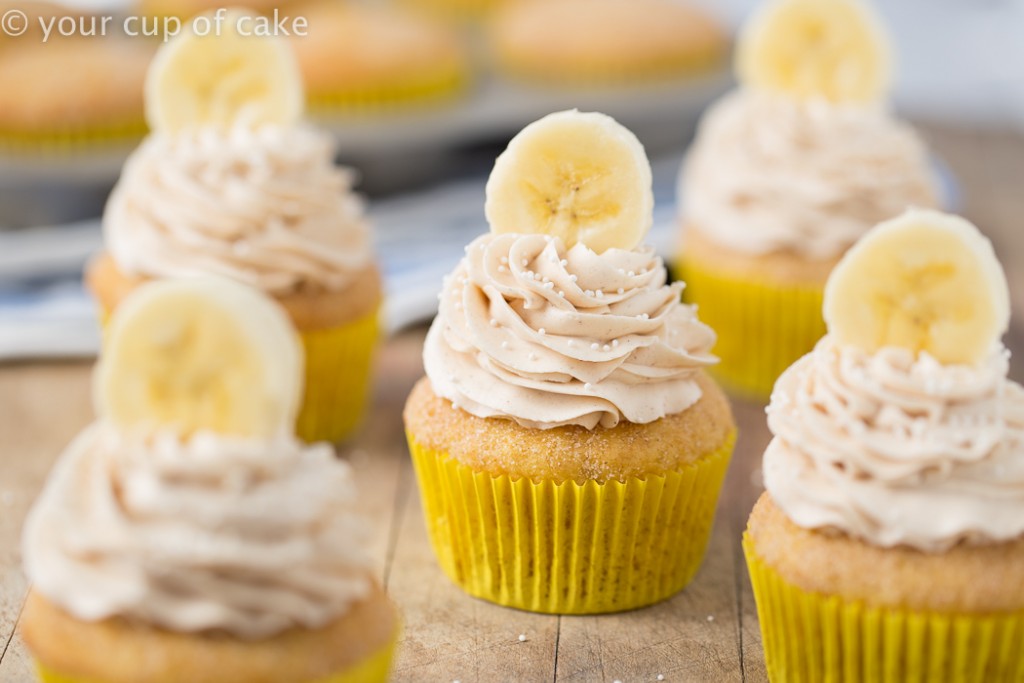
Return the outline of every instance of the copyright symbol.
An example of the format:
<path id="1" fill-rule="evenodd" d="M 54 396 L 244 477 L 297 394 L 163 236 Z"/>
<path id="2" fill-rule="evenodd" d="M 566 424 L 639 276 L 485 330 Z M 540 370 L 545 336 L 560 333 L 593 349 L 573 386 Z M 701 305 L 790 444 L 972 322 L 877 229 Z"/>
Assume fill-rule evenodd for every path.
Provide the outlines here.
<path id="1" fill-rule="evenodd" d="M 0 28 L 6 34 L 11 37 L 16 37 L 22 35 L 27 31 L 29 22 L 26 13 L 18 9 L 10 9 L 0 17 Z"/>

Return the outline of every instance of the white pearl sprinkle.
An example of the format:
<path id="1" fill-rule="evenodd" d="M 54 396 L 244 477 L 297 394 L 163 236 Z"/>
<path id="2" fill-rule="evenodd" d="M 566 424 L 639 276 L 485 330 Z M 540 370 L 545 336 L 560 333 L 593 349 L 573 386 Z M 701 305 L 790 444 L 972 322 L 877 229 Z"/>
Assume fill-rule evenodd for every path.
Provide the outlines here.
<path id="1" fill-rule="evenodd" d="M 592 350 L 596 350 L 599 348 L 599 344 L 595 342 L 593 343 L 592 343 L 590 347 Z"/>
<path id="2" fill-rule="evenodd" d="M 585 295 L 589 297 L 594 295 L 594 293 L 593 291 L 588 289 L 589 290 L 585 290 Z"/>
<path id="3" fill-rule="evenodd" d="M 502 341 L 501 344 L 501 348 L 507 350 L 509 347 L 509 343 L 506 341 Z"/>
<path id="4" fill-rule="evenodd" d="M 585 383 L 584 385 L 584 389 L 587 391 L 591 391 L 593 388 L 592 384 L 590 383 Z"/>
<path id="5" fill-rule="evenodd" d="M 554 283 L 549 281 L 544 284 L 544 288 L 548 290 L 549 290 L 553 289 L 554 285 Z"/>
<path id="6" fill-rule="evenodd" d="M 558 296 L 564 298 L 565 296 L 564 291 L 560 290 L 558 292 Z"/>
<path id="7" fill-rule="evenodd" d="M 546 332 L 545 328 L 539 328 L 538 333 L 538 334 L 542 335 L 542 336 L 546 334 Z"/>
<path id="8" fill-rule="evenodd" d="M 528 265 L 528 259 L 524 258 L 523 258 L 521 262 L 524 267 Z"/>
<path id="9" fill-rule="evenodd" d="M 595 293 L 598 298 L 602 298 L 604 296 L 604 292 L 600 289 L 599 289 L 595 291 Z"/>
<path id="10" fill-rule="evenodd" d="M 507 267 L 502 265 L 503 266 L 499 266 L 498 271 L 502 273 L 504 273 L 508 272 L 508 268 Z"/>
<path id="11" fill-rule="evenodd" d="M 491 318 L 489 322 L 489 324 L 493 327 L 498 327 L 498 322 L 495 318 Z"/>
<path id="12" fill-rule="evenodd" d="M 620 295 L 624 294 L 624 288 L 620 287 L 619 289 L 618 287 L 617 293 Z"/>
<path id="13" fill-rule="evenodd" d="M 526 635 L 524 634 L 520 634 L 518 637 L 519 642 L 525 642 L 526 640 Z"/>
<path id="14" fill-rule="evenodd" d="M 612 341 L 612 345 L 613 347 L 617 347 L 619 345 L 619 341 L 620 340 L 616 339 Z"/>
<path id="15" fill-rule="evenodd" d="M 566 259 L 562 259 L 559 263 L 562 267 L 566 267 L 568 265 L 568 261 Z"/>
<path id="16" fill-rule="evenodd" d="M 708 615 L 707 620 L 709 622 L 713 622 L 715 618 L 713 615 Z"/>
<path id="17" fill-rule="evenodd" d="M 658 682 L 659 681 L 663 681 L 664 679 L 664 675 L 662 674 L 658 674 L 656 678 Z"/>
<path id="18" fill-rule="evenodd" d="M 535 361 L 539 358 L 536 354 L 531 352 L 528 356 L 529 361 Z"/>
<path id="19" fill-rule="evenodd" d="M 611 347 L 610 345 L 606 344 L 602 346 L 603 351 L 610 351 Z"/>
<path id="20" fill-rule="evenodd" d="M 575 348 L 576 344 L 575 340 L 570 339 L 567 343 L 567 346 L 571 348 Z"/>
<path id="21" fill-rule="evenodd" d="M 570 280 L 575 283 L 578 279 L 578 277 L 575 273 L 570 276 Z"/>
<path id="22" fill-rule="evenodd" d="M 635 277 L 635 272 L 633 271 L 629 271 L 628 274 L 629 277 Z"/>
<path id="23" fill-rule="evenodd" d="M 459 405 L 455 402 L 453 400 L 452 404 L 452 408 L 456 410 L 460 409 L 459 408 Z"/>
<path id="24" fill-rule="evenodd" d="M 502 256 L 500 260 L 502 264 L 508 265 L 509 261 L 508 257 L 504 256 Z"/>

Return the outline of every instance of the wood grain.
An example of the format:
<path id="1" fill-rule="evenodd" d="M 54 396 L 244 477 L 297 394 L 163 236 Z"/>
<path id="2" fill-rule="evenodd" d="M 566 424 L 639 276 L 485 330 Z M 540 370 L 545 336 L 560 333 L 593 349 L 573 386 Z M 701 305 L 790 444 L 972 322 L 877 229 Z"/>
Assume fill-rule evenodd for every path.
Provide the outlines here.
<path id="1" fill-rule="evenodd" d="M 749 510 L 761 490 L 759 461 L 769 437 L 761 404 L 733 403 L 741 434 L 723 493 L 705 564 L 690 587 L 664 604 L 626 614 L 589 617 L 542 616 L 498 607 L 463 595 L 441 572 L 429 546 L 401 422 L 401 409 L 410 388 L 421 373 L 422 328 L 390 339 L 379 357 L 373 413 L 357 439 L 339 453 L 352 464 L 365 512 L 374 525 L 371 549 L 380 577 L 404 615 L 404 636 L 394 673 L 395 681 L 656 681 L 659 674 L 667 681 L 767 681 L 755 609 L 739 541 Z M 0 683 L 25 683 L 31 680 L 30 661 L 14 629 L 28 588 L 20 569 L 18 541 L 24 517 L 53 462 L 69 439 L 92 419 L 88 364 L 26 364 L 0 366 Z M 1015 351 L 1010 376 L 1024 380 L 1024 193 L 1017 187 L 1024 174 L 1024 135 L 925 127 L 927 139 L 960 179 L 966 201 L 962 211 L 992 237 L 1008 274 L 1016 316 L 1007 344 Z"/>

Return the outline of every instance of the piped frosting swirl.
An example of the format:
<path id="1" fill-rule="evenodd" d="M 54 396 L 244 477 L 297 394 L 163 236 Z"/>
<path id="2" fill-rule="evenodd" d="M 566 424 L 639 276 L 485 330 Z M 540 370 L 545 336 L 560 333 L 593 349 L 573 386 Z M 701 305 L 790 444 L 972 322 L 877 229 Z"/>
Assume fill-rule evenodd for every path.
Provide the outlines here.
<path id="1" fill-rule="evenodd" d="M 786 250 L 813 259 L 835 258 L 878 222 L 897 215 L 910 206 L 931 207 L 937 205 L 937 193 L 923 144 L 910 127 L 892 118 L 882 107 L 830 103 L 826 101 L 802 102 L 757 91 L 740 90 L 726 96 L 706 113 L 681 177 L 681 193 L 688 223 L 712 240 L 743 253 L 762 254 Z"/>
<path id="2" fill-rule="evenodd" d="M 828 337 L 779 379 L 768 410 L 768 425 L 775 436 L 764 456 L 764 484 L 778 505 L 797 525 L 817 529 L 834 528 L 882 547 L 906 545 L 938 553 L 960 542 L 976 543 L 1006 541 L 1024 533 L 1024 388 L 1006 379 L 1008 363 L 1004 349 L 995 350 L 981 366 L 942 365 L 927 355 L 889 346 L 874 354 L 839 345 Z"/>
<path id="3" fill-rule="evenodd" d="M 82 432 L 63 455 L 29 517 L 23 539 L 24 566 L 36 590 L 77 618 L 91 621 L 119 615 L 184 633 L 222 630 L 243 638 L 263 638 L 293 627 L 317 628 L 326 625 L 369 592 L 368 564 L 360 543 L 367 533 L 351 509 L 355 493 L 347 465 L 337 460 L 328 445 L 305 446 L 285 434 L 268 442 L 234 439 L 201 432 L 185 442 L 166 432 L 149 441 L 122 436 L 103 421 Z"/>
<path id="4" fill-rule="evenodd" d="M 539 235 L 484 235 L 468 246 L 466 256 L 447 280 L 440 296 L 440 311 L 428 335 L 424 352 L 425 367 L 435 393 L 477 417 L 512 419 L 524 426 L 543 429 L 566 425 L 614 427 L 621 420 L 644 424 L 686 409 L 701 397 L 694 373 L 717 360 L 710 353 L 715 334 L 698 320 L 694 309 L 680 302 L 681 283 L 666 284 L 667 272 L 650 247 L 630 251 L 611 249 L 599 255 L 580 243 L 567 250 L 561 240 Z"/>
<path id="5" fill-rule="evenodd" d="M 108 202 L 104 218 L 105 240 L 119 267 L 128 274 L 157 278 L 222 275 L 276 295 L 303 289 L 341 290 L 371 262 L 371 247 L 361 202 L 352 191 L 352 173 L 333 165 L 333 144 L 328 136 L 306 128 L 268 125 L 255 128 L 239 124 L 226 131 L 210 128 L 190 129 L 175 135 L 154 133 L 132 154 Z"/>

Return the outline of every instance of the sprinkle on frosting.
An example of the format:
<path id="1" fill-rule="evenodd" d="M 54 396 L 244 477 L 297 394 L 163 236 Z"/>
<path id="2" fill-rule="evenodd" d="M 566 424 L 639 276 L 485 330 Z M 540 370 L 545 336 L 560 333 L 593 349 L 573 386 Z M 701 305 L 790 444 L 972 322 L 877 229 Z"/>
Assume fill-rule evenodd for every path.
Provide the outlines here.
<path id="1" fill-rule="evenodd" d="M 910 206 L 936 207 L 937 195 L 923 144 L 910 127 L 893 119 L 880 107 L 829 103 L 825 101 L 800 102 L 764 93 L 741 90 L 728 95 L 706 114 L 681 178 L 681 193 L 689 222 L 710 239 L 743 253 L 764 254 L 776 251 L 791 251 L 816 260 L 836 257 L 878 222 L 899 214 Z"/>
<path id="2" fill-rule="evenodd" d="M 995 350 L 981 366 L 941 365 L 925 353 L 916 356 L 908 350 L 888 346 L 874 354 L 838 345 L 829 336 L 779 379 L 768 410 L 768 425 L 775 436 L 764 456 L 765 485 L 777 504 L 796 524 L 808 528 L 834 528 L 882 547 L 906 545 L 938 553 L 960 542 L 977 543 L 1007 541 L 1024 533 L 1024 388 L 1006 378 L 1008 362 L 1005 350 Z"/>
<path id="3" fill-rule="evenodd" d="M 226 133 L 210 128 L 150 136 L 130 158 L 107 206 L 104 218 L 105 241 L 119 267 L 128 274 L 159 278 L 220 274 L 276 295 L 303 289 L 341 290 L 371 262 L 369 234 L 361 202 L 352 191 L 352 173 L 335 166 L 330 136 L 300 127 L 265 126 L 254 129 L 239 124 Z"/>
<path id="4" fill-rule="evenodd" d="M 243 638 L 263 638 L 293 627 L 317 628 L 327 624 L 368 593 L 367 559 L 359 549 L 366 531 L 350 509 L 356 493 L 347 468 L 326 444 L 307 447 L 284 434 L 270 442 L 241 440 L 201 432 L 185 443 L 167 432 L 148 442 L 123 436 L 101 421 L 83 432 L 63 455 L 29 517 L 23 541 L 26 571 L 36 590 L 75 617 L 89 621 L 120 615 L 180 632 L 222 630 Z"/>
<path id="5" fill-rule="evenodd" d="M 598 254 L 580 243 L 567 250 L 561 240 L 538 235 L 484 235 L 473 242 L 464 259 L 445 283 L 438 315 L 428 335 L 424 352 L 425 368 L 435 392 L 475 416 L 509 418 L 525 426 L 541 429 L 569 425 L 614 427 L 621 420 L 644 424 L 686 409 L 701 397 L 694 373 L 716 360 L 710 353 L 716 335 L 697 319 L 694 309 L 679 302 L 682 283 L 666 284 L 667 274 L 661 261 L 649 247 L 629 251 L 614 249 Z"/>

